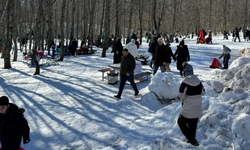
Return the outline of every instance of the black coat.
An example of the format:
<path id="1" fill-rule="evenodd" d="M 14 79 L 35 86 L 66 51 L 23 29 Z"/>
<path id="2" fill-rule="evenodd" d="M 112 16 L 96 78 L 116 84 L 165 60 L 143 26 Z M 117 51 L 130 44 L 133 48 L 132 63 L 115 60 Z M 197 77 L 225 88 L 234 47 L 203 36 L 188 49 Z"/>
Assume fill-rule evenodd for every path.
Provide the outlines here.
<path id="1" fill-rule="evenodd" d="M 175 58 L 171 49 L 172 48 L 166 45 L 166 63 L 171 63 L 171 56 L 174 60 Z"/>
<path id="2" fill-rule="evenodd" d="M 160 47 L 160 45 L 158 46 L 157 47 L 152 59 L 153 60 L 155 65 L 159 66 L 163 66 L 163 62 L 167 63 L 166 62 L 168 58 L 167 57 L 167 48 L 163 43 Z"/>
<path id="3" fill-rule="evenodd" d="M 135 59 L 129 52 L 128 54 L 125 58 L 123 55 L 121 59 L 120 72 L 121 74 L 126 75 L 126 73 L 133 74 L 134 74 L 135 67 L 136 67 Z"/>
<path id="4" fill-rule="evenodd" d="M 150 45 L 148 51 L 149 52 L 153 54 L 154 54 L 156 49 L 158 45 L 158 42 L 157 41 L 160 36 L 157 34 L 155 36 L 154 34 L 152 41 L 151 40 Z"/>
<path id="5" fill-rule="evenodd" d="M 175 58 L 177 54 L 177 69 L 181 71 L 183 71 L 183 68 L 182 63 L 188 61 L 190 61 L 190 57 L 188 47 L 187 49 L 187 45 L 185 45 L 181 48 L 180 46 L 177 46 L 177 49 L 174 55 Z"/>
<path id="6" fill-rule="evenodd" d="M 24 140 L 29 140 L 29 137 L 30 129 L 26 120 L 23 115 L 23 110 L 18 108 L 15 104 L 10 104 L 10 106 L 6 114 L 4 114 L 6 115 L 0 114 L 0 137 L 2 148 L 2 150 L 18 150 L 20 146 L 22 138 L 22 136 Z"/>
<path id="7" fill-rule="evenodd" d="M 122 41 L 118 40 L 115 45 L 114 50 L 115 48 L 114 53 L 113 65 L 114 64 L 122 62 L 121 61 L 123 47 L 121 42 Z M 118 50 L 118 54 L 116 53 Z"/>

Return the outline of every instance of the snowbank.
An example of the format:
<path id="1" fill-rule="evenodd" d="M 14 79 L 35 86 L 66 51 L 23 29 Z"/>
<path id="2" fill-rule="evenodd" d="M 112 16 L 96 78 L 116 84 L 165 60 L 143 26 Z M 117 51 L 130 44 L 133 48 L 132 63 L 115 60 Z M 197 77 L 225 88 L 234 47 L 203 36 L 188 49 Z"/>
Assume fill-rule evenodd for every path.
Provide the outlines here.
<path id="1" fill-rule="evenodd" d="M 158 99 L 162 100 L 171 99 L 175 99 L 178 95 L 179 91 L 179 87 L 180 83 L 179 78 L 177 78 L 177 76 L 173 74 L 168 72 L 169 73 L 161 73 L 157 72 L 152 78 L 150 83 L 148 87 L 148 89 L 156 95 Z"/>
<path id="2" fill-rule="evenodd" d="M 230 147 L 234 149 L 243 149 L 250 146 L 250 114 L 250 99 L 249 95 L 250 89 L 250 58 L 244 57 L 240 57 L 232 62 L 228 70 L 223 70 L 217 69 L 213 70 L 208 73 L 212 80 L 206 81 L 205 85 L 209 86 L 208 89 L 212 89 L 219 94 L 215 95 L 209 94 L 210 98 L 206 96 L 206 97 L 203 101 L 203 114 L 200 120 L 202 124 L 199 129 L 200 130 L 202 129 L 204 133 L 210 133 L 211 143 L 218 141 L 218 138 L 223 138 L 224 143 L 220 140 L 222 147 Z M 211 95 L 213 97 L 211 101 Z"/>

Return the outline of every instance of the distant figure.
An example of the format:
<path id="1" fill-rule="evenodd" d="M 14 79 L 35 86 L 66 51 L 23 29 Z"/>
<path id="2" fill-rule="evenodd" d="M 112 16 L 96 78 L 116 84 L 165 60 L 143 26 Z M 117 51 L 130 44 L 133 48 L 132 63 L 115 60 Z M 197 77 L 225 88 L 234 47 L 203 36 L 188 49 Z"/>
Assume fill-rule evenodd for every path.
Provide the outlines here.
<path id="1" fill-rule="evenodd" d="M 122 52 L 123 48 L 121 41 L 121 39 L 119 38 L 116 43 L 114 49 L 114 50 L 113 64 L 121 63 Z"/>
<path id="2" fill-rule="evenodd" d="M 135 58 L 128 52 L 128 48 L 127 50 L 126 48 L 122 50 L 123 55 L 121 59 L 120 72 L 120 83 L 119 90 L 118 94 L 113 97 L 115 97 L 120 99 L 126 82 L 128 80 L 133 88 L 135 92 L 134 94 L 136 97 L 139 93 L 139 90 L 138 90 L 136 85 L 134 81 L 134 71 L 136 66 L 135 63 Z"/>
<path id="3" fill-rule="evenodd" d="M 246 39 L 244 40 L 249 41 L 250 39 L 250 30 L 248 28 L 246 31 Z"/>
<path id="4" fill-rule="evenodd" d="M 178 47 L 177 45 L 177 49 L 174 54 L 174 58 L 177 58 L 174 60 L 177 60 L 177 70 L 181 71 L 180 72 L 180 75 L 183 76 L 183 68 L 182 63 L 185 62 L 190 61 L 190 57 L 189 52 L 187 45 L 184 45 L 184 40 L 182 40 L 179 45 Z"/>
<path id="5" fill-rule="evenodd" d="M 226 40 L 224 39 L 228 40 L 228 34 L 226 30 L 224 30 L 223 36 L 224 34 L 223 40 Z"/>
<path id="6" fill-rule="evenodd" d="M 150 40 L 150 44 L 149 47 L 148 52 L 152 54 L 152 59 L 153 57 L 156 50 L 156 48 L 158 45 L 158 41 L 157 41 L 159 37 L 160 39 L 160 35 L 158 34 L 156 34 L 154 35 L 152 40 Z M 148 65 L 152 68 L 153 68 L 152 64 L 153 66 L 153 63 L 151 59 L 150 65 Z"/>
<path id="7" fill-rule="evenodd" d="M 223 56 L 223 65 L 224 65 L 223 69 L 228 69 L 228 64 L 230 57 L 230 53 L 231 51 L 227 46 L 223 45 L 223 52 L 221 56 L 219 58 L 220 60 Z"/>
<path id="8" fill-rule="evenodd" d="M 237 37 L 240 43 L 241 42 L 240 39 L 239 34 L 239 30 L 236 26 L 235 31 L 235 35 L 234 42 L 236 42 Z"/>
<path id="9" fill-rule="evenodd" d="M 197 76 L 193 75 L 193 71 L 191 67 L 191 70 L 188 71 L 184 74 L 185 78 L 180 85 L 178 98 L 182 101 L 182 106 L 179 117 L 177 122 L 183 134 L 187 139 L 187 143 L 189 143 L 195 146 L 199 146 L 199 144 L 196 139 L 196 131 L 197 127 L 198 119 L 201 115 L 202 103 L 202 96 L 205 95 L 205 90 L 201 82 L 198 78 Z"/>
<path id="10" fill-rule="evenodd" d="M 0 134 L 2 150 L 18 150 L 20 147 L 22 139 L 23 139 L 23 143 L 25 144 L 29 143 L 30 139 L 29 135 L 30 133 L 30 129 L 26 119 L 24 118 L 23 114 L 25 110 L 22 108 L 18 108 L 15 104 L 11 103 L 9 103 L 9 99 L 5 96 L 1 96 L 0 99 Z"/>

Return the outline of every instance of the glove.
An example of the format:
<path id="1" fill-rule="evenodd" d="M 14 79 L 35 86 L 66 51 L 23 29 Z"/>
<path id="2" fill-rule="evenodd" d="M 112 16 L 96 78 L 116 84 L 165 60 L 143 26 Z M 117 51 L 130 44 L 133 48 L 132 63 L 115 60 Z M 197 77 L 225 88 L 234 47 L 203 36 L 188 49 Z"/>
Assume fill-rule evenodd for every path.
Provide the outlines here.
<path id="1" fill-rule="evenodd" d="M 24 139 L 23 142 L 23 144 L 26 144 L 30 142 L 30 139 Z"/>

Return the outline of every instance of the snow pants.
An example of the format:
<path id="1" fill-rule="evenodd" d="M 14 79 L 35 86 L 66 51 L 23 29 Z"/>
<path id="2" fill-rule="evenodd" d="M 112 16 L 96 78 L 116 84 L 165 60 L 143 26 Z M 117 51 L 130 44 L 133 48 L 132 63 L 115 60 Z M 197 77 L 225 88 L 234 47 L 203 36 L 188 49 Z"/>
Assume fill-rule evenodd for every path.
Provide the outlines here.
<path id="1" fill-rule="evenodd" d="M 198 120 L 198 118 L 191 118 L 193 119 L 186 118 L 181 115 L 180 115 L 178 119 L 178 124 L 181 130 L 185 137 L 189 140 L 194 140 L 196 135 L 196 131 Z"/>

